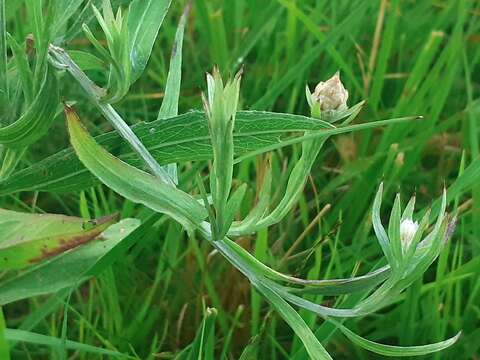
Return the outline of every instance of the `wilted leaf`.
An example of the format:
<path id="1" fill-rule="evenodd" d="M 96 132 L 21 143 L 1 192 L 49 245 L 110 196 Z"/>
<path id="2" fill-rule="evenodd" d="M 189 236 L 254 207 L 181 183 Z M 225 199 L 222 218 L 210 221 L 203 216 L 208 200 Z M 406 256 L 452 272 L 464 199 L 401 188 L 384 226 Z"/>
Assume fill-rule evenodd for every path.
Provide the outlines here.
<path id="1" fill-rule="evenodd" d="M 86 243 L 95 238 L 116 220 L 116 215 L 106 217 L 91 221 L 80 218 L 60 215 L 24 213 L 0 209 L 0 269 L 22 268 L 36 263 Z"/>
<path id="2" fill-rule="evenodd" d="M 135 219 L 124 219 L 118 223 L 110 226 L 100 235 L 99 240 L 95 240 L 79 248 L 72 249 L 32 267 L 20 274 L 0 284 L 0 305 L 4 305 L 16 301 L 34 296 L 55 292 L 81 283 L 81 281 L 95 274 L 92 270 L 113 249 L 132 234 L 132 232 L 141 226 L 139 220 Z"/>

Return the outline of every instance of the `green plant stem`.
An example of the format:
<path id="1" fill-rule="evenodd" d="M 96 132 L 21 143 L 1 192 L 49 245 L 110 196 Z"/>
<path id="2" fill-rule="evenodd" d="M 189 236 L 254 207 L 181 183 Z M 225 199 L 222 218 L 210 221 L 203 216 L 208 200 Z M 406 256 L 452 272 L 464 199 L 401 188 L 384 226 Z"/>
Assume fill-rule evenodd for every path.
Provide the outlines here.
<path id="1" fill-rule="evenodd" d="M 135 152 L 140 156 L 154 175 L 169 185 L 176 187 L 174 183 L 164 167 L 160 166 L 136 135 L 113 107 L 110 103 L 105 103 L 101 101 L 104 91 L 96 85 L 87 76 L 63 49 L 50 44 L 49 51 L 51 58 L 51 62 L 57 67 L 68 71 L 86 92 L 90 99 L 97 107 L 111 124 L 130 145 Z"/>

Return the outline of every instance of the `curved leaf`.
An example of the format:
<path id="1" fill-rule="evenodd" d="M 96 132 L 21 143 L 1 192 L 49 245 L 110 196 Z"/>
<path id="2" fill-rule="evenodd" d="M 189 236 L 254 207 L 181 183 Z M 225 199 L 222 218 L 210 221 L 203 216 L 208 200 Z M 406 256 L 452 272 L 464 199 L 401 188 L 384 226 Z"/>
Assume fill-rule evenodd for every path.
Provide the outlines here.
<path id="1" fill-rule="evenodd" d="M 54 337 L 18 329 L 5 329 L 5 335 L 6 339 L 12 342 L 23 342 L 47 346 L 54 348 L 64 349 L 68 349 L 96 354 L 99 356 L 106 356 L 125 359 L 135 359 L 137 358 L 119 352 L 73 341 Z"/>
<path id="2" fill-rule="evenodd" d="M 124 162 L 110 154 L 93 139 L 82 125 L 77 115 L 70 108 L 66 108 L 66 114 L 71 143 L 76 153 L 85 166 L 106 185 L 123 196 L 136 203 L 140 203 L 158 212 L 166 214 L 173 218 L 186 227 L 197 226 L 207 215 L 205 208 L 196 200 L 186 193 L 166 184 L 157 178 Z"/>
<path id="3" fill-rule="evenodd" d="M 269 287 L 262 282 L 258 282 L 254 279 L 249 279 L 259 292 L 263 294 L 266 299 L 275 309 L 294 331 L 296 335 L 300 338 L 311 359 L 318 360 L 331 360 L 331 357 L 302 318 L 285 300 Z"/>
<path id="4" fill-rule="evenodd" d="M 291 294 L 304 294 L 308 293 L 328 295 L 336 295 L 347 294 L 372 288 L 388 278 L 390 274 L 390 267 L 387 265 L 361 276 L 341 279 L 309 280 L 295 277 L 281 273 L 267 266 L 257 259 L 246 250 L 233 241 L 225 239 L 217 245 L 223 248 L 227 247 L 245 261 L 251 268 L 256 270 L 260 274 L 272 280 L 277 281 L 285 282 L 292 285 L 303 286 L 297 288 L 289 287 L 285 287 Z"/>
<path id="5" fill-rule="evenodd" d="M 27 146 L 33 143 L 45 135 L 51 126 L 54 120 L 58 102 L 58 85 L 54 70 L 48 67 L 39 92 L 31 105 L 19 119 L 13 123 L 0 129 L 0 144 L 13 148 L 19 148 Z"/>
<path id="6" fill-rule="evenodd" d="M 454 337 L 448 339 L 440 342 L 425 345 L 415 346 L 397 346 L 381 344 L 364 338 L 356 334 L 336 321 L 332 321 L 342 332 L 349 340 L 365 349 L 381 355 L 401 357 L 418 356 L 429 354 L 443 350 L 451 346 L 456 343 L 462 332 L 457 333 Z"/>

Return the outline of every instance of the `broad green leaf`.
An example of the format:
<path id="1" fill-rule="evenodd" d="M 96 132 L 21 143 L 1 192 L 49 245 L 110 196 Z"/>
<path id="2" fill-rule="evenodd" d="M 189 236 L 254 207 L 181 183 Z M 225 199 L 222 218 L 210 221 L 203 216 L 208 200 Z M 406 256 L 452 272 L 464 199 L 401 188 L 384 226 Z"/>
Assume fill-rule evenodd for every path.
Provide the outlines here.
<path id="1" fill-rule="evenodd" d="M 202 160 L 210 159 L 212 155 L 208 126 L 203 112 L 193 111 L 172 118 L 134 125 L 132 129 L 138 137 L 159 163 L 164 165 L 175 162 Z M 72 148 L 68 148 L 35 164 L 28 168 L 15 173 L 15 175 L 0 183 L 0 196 L 18 191 L 33 190 L 60 192 L 65 192 L 85 189 L 99 182 L 80 162 Z M 333 127 L 328 123 L 303 116 L 268 112 L 242 111 L 236 114 L 234 137 L 236 156 L 282 141 L 282 137 L 292 132 L 316 129 L 324 129 Z M 133 166 L 142 166 L 142 162 L 116 131 L 98 136 L 94 139 L 107 150 Z"/>
<path id="2" fill-rule="evenodd" d="M 94 140 L 82 125 L 79 118 L 70 108 L 66 108 L 66 114 L 71 143 L 75 150 L 77 155 L 86 167 L 105 184 L 115 191 L 133 202 L 142 204 L 158 212 L 166 214 L 173 218 L 188 228 L 198 225 L 207 215 L 205 208 L 196 200 L 186 193 L 166 184 L 157 178 L 122 161 L 111 154 L 98 144 Z"/>
<path id="3" fill-rule="evenodd" d="M 0 269 L 22 268 L 49 258 L 86 243 L 97 237 L 105 229 L 115 221 L 116 215 L 104 217 L 97 220 L 88 221 L 80 218 L 59 215 L 23 213 L 0 209 Z"/>
<path id="4" fill-rule="evenodd" d="M 130 3 L 127 26 L 129 31 L 130 53 L 130 58 L 132 66 L 132 81 L 138 79 L 143 72 L 145 68 L 149 58 L 156 38 L 160 27 L 170 6 L 171 0 L 135 0 Z"/>
<path id="5" fill-rule="evenodd" d="M 5 335 L 7 340 L 15 342 L 22 342 L 39 345 L 42 345 L 54 348 L 61 348 L 65 347 L 69 349 L 82 352 L 86 352 L 99 355 L 103 355 L 117 358 L 137 359 L 131 356 L 114 351 L 93 346 L 69 340 L 64 341 L 63 339 L 22 330 L 14 329 L 5 329 Z"/>
<path id="6" fill-rule="evenodd" d="M 0 128 L 0 144 L 13 148 L 19 148 L 27 146 L 33 143 L 46 134 L 54 121 L 58 103 L 58 87 L 55 72 L 52 68 L 48 67 L 47 68 L 40 90 L 32 104 L 20 118 L 10 125 Z"/>
<path id="7" fill-rule="evenodd" d="M 249 157 L 265 152 L 307 140 L 387 125 L 391 123 L 410 121 L 412 117 L 386 120 L 336 128 L 324 121 L 297 115 L 251 111 L 243 111 L 236 114 L 234 138 L 235 153 L 239 162 L 242 156 Z M 193 161 L 210 159 L 212 155 L 208 132 L 208 127 L 203 113 L 194 111 L 173 118 L 147 123 L 141 123 L 132 127 L 138 137 L 160 164 L 166 164 L 178 161 Z M 85 189 L 98 183 L 76 157 L 72 149 L 65 149 L 21 171 L 0 183 L 0 196 L 20 191 L 34 190 L 56 192 L 60 193 Z M 110 152 L 119 155 L 120 159 L 134 166 L 141 166 L 142 164 L 127 144 L 122 143 L 121 137 L 114 131 L 97 137 L 96 141 Z M 303 136 L 290 134 L 309 130 L 323 130 L 323 131 Z"/>
<path id="8" fill-rule="evenodd" d="M 102 233 L 99 240 L 95 240 L 85 245 L 65 252 L 53 258 L 49 259 L 6 281 L 0 282 L 0 305 L 4 305 L 12 302 L 31 297 L 59 291 L 66 288 L 79 285 L 82 281 L 90 276 L 98 274 L 100 270 L 103 270 L 104 266 L 99 266 L 109 254 L 112 251 L 123 243 L 123 241 L 129 241 L 136 230 L 140 228 L 143 224 L 139 226 L 139 220 L 133 219 L 125 219 L 111 226 Z"/>

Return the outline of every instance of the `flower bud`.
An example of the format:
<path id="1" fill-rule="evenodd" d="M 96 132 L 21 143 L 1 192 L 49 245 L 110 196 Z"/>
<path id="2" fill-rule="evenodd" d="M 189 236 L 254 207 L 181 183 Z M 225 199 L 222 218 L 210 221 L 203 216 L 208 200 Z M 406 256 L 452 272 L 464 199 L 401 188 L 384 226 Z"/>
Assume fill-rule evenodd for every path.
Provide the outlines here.
<path id="1" fill-rule="evenodd" d="M 315 89 L 314 93 L 312 94 L 313 100 L 319 103 L 321 110 L 342 110 L 347 108 L 348 91 L 346 90 L 341 81 L 339 71 L 337 71 L 331 78 L 324 82 L 319 82 Z"/>
<path id="2" fill-rule="evenodd" d="M 410 219 L 406 219 L 401 222 L 400 227 L 400 238 L 402 245 L 403 249 L 408 249 L 413 239 L 418 228 L 419 227 L 418 222 L 415 222 Z"/>

